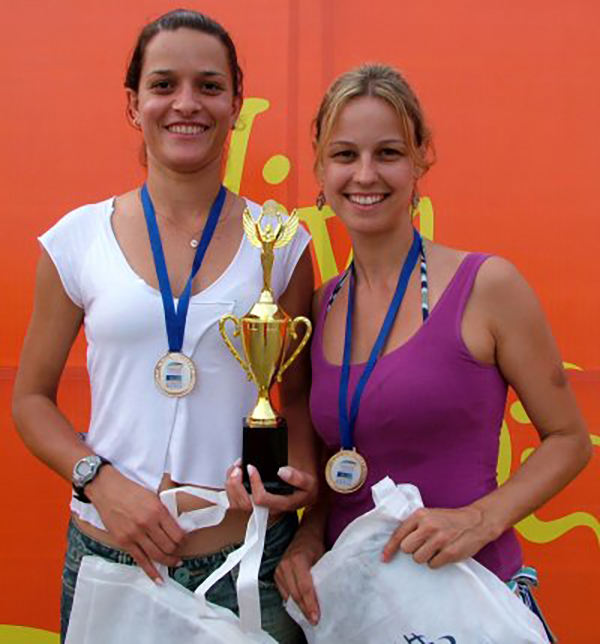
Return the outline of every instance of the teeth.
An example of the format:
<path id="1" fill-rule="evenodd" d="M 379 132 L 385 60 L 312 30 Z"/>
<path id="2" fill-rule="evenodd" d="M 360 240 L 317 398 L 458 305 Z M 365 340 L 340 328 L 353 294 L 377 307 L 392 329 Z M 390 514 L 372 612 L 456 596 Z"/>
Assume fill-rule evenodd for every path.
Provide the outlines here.
<path id="1" fill-rule="evenodd" d="M 192 135 L 198 134 L 206 129 L 204 126 L 188 124 L 175 124 L 167 127 L 170 132 L 179 134 Z"/>
<path id="2" fill-rule="evenodd" d="M 353 194 L 347 196 L 350 201 L 359 205 L 372 205 L 381 202 L 386 196 L 382 194 L 374 195 L 351 195 Z"/>

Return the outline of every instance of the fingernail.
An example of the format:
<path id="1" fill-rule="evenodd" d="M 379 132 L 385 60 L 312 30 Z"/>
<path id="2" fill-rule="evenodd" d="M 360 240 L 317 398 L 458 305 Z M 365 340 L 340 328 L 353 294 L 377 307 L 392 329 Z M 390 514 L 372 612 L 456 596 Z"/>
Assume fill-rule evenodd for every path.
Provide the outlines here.
<path id="1" fill-rule="evenodd" d="M 256 468 L 254 466 L 249 464 L 247 467 L 247 471 L 249 476 L 253 476 L 256 472 Z"/>
<path id="2" fill-rule="evenodd" d="M 234 462 L 234 466 L 239 467 L 240 467 L 242 463 L 242 459 L 241 457 L 235 460 L 237 461 Z"/>
<path id="3" fill-rule="evenodd" d="M 181 560 L 179 561 L 175 564 L 175 568 L 179 568 L 183 566 L 184 564 L 185 563 Z"/>
<path id="4" fill-rule="evenodd" d="M 310 621 L 312 625 L 316 625 L 318 622 L 318 615 L 315 613 L 311 613 L 310 617 Z"/>
<path id="5" fill-rule="evenodd" d="M 285 480 L 289 479 L 291 478 L 293 473 L 292 468 L 288 466 L 283 466 L 285 467 L 280 467 L 277 473 L 279 477 Z"/>
<path id="6" fill-rule="evenodd" d="M 231 480 L 232 479 L 236 479 L 240 477 L 241 475 L 241 470 L 237 465 L 232 471 L 230 475 Z"/>
<path id="7" fill-rule="evenodd" d="M 158 586 L 164 586 L 164 581 L 162 578 L 158 577 L 157 576 L 154 580 L 155 584 Z"/>

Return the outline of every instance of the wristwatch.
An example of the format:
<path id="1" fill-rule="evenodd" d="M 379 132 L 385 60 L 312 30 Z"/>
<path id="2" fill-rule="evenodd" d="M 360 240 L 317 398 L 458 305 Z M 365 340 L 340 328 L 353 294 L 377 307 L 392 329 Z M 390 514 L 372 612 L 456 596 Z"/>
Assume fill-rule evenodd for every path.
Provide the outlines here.
<path id="1" fill-rule="evenodd" d="M 72 478 L 72 486 L 75 494 L 73 495 L 80 501 L 86 503 L 91 503 L 84 491 L 85 486 L 91 482 L 95 478 L 102 467 L 111 463 L 106 459 L 97 455 L 91 455 L 83 458 L 76 462 L 73 469 Z"/>

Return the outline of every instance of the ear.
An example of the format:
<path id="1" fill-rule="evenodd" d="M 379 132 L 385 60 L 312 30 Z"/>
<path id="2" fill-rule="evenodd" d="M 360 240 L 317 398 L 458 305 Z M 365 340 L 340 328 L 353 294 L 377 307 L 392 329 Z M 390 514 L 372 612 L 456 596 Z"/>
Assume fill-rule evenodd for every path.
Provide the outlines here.
<path id="1" fill-rule="evenodd" d="M 127 113 L 130 120 L 133 126 L 139 129 L 141 127 L 139 119 L 139 100 L 138 93 L 133 90 L 128 88 L 126 89 L 127 97 Z"/>
<path id="2" fill-rule="evenodd" d="M 234 129 L 242 108 L 243 104 L 243 97 L 239 96 L 234 96 L 232 102 L 232 108 L 230 124 L 230 129 Z"/>

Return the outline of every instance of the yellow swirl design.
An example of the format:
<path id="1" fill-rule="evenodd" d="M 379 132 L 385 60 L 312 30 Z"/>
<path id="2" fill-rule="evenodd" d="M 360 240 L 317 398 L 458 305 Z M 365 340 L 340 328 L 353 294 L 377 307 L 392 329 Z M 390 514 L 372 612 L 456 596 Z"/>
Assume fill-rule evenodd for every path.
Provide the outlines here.
<path id="1" fill-rule="evenodd" d="M 594 532 L 600 547 L 600 521 L 592 514 L 585 512 L 575 512 L 554 520 L 546 521 L 540 519 L 533 513 L 515 526 L 518 532 L 527 540 L 533 543 L 540 544 L 548 543 L 557 539 L 573 529 L 579 527 L 586 527 Z M 512 442 L 507 423 L 503 421 L 500 439 L 500 448 L 497 475 L 498 485 L 502 484 L 509 478 L 512 464 Z M 509 413 L 513 420 L 522 425 L 532 424 L 521 402 L 516 400 L 510 407 Z M 533 452 L 534 448 L 526 448 L 521 454 L 520 459 L 522 464 Z M 581 371 L 581 367 L 574 364 L 565 362 L 563 366 L 567 370 L 571 369 Z M 593 445 L 600 445 L 600 436 L 590 435 Z"/>
<path id="2" fill-rule="evenodd" d="M 60 639 L 58 634 L 47 631 L 21 626 L 7 625 L 0 625 L 0 644 L 58 644 Z"/>

